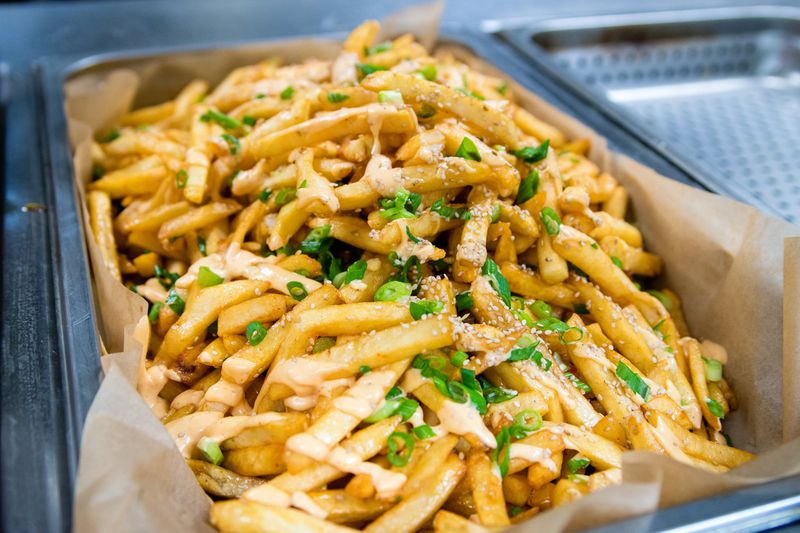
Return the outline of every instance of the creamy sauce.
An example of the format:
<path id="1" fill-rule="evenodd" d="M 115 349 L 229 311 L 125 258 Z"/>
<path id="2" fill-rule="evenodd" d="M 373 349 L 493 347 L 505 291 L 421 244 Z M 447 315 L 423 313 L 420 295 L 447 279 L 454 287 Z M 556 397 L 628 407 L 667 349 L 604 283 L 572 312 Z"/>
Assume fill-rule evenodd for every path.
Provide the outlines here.
<path id="1" fill-rule="evenodd" d="M 333 372 L 345 368 L 343 364 L 306 357 L 295 357 L 286 359 L 277 363 L 267 377 L 266 383 L 283 383 L 292 389 L 296 395 L 305 396 L 316 394 L 326 377 Z"/>
<path id="2" fill-rule="evenodd" d="M 190 457 L 194 447 L 201 438 L 205 437 L 215 442 L 219 443 L 237 435 L 247 428 L 254 427 L 283 419 L 278 413 L 266 413 L 250 416 L 237 416 L 223 417 L 223 413 L 216 411 L 201 411 L 187 415 L 165 425 L 179 450 L 186 457 Z"/>
<path id="3" fill-rule="evenodd" d="M 402 168 L 393 168 L 391 160 L 386 156 L 378 153 L 372 156 L 366 167 L 364 177 L 363 177 L 373 190 L 384 197 L 393 197 L 403 187 Z"/>
<path id="4" fill-rule="evenodd" d="M 272 288 L 286 294 L 290 294 L 287 285 L 293 281 L 301 283 L 309 294 L 322 286 L 316 281 L 289 271 L 270 263 L 269 258 L 263 258 L 240 248 L 237 243 L 233 243 L 228 248 L 224 257 L 219 254 L 212 254 L 195 262 L 183 276 L 176 281 L 175 286 L 185 289 L 190 287 L 197 278 L 200 268 L 205 266 L 227 281 L 236 278 L 243 278 L 268 282 Z"/>
<path id="5" fill-rule="evenodd" d="M 406 260 L 412 256 L 417 256 L 420 262 L 424 263 L 435 257 L 438 253 L 438 249 L 429 241 L 423 238 L 417 237 L 418 242 L 413 242 L 408 235 L 407 228 L 407 219 L 400 219 L 391 222 L 390 224 L 395 224 L 401 229 L 400 233 L 401 237 L 401 244 L 397 249 L 397 253 L 402 259 Z"/>
<path id="6" fill-rule="evenodd" d="M 200 390 L 189 389 L 184 391 L 175 397 L 170 405 L 171 409 L 176 410 L 180 409 L 188 405 L 192 405 L 197 406 L 203 398 L 204 392 Z"/>
<path id="7" fill-rule="evenodd" d="M 164 303 L 166 300 L 167 292 L 155 278 L 150 278 L 143 284 L 136 287 L 137 293 L 149 301 L 153 303 L 159 302 Z"/>
<path id="8" fill-rule="evenodd" d="M 531 463 L 537 463 L 541 464 L 553 472 L 557 472 L 558 469 L 555 463 L 551 458 L 552 454 L 551 450 L 544 448 L 522 443 L 512 443 L 509 447 L 509 455 L 510 459 L 522 459 Z"/>
<path id="9" fill-rule="evenodd" d="M 305 492 L 296 491 L 291 494 L 291 503 L 293 507 L 304 511 L 311 515 L 324 520 L 327 517 L 328 513 L 316 504 Z"/>
<path id="10" fill-rule="evenodd" d="M 333 400 L 333 406 L 337 409 L 360 419 L 364 419 L 370 416 L 383 403 L 386 392 L 397 380 L 398 374 L 390 369 L 381 371 L 374 371 L 364 375 L 348 390 L 341 396 Z"/>
<path id="11" fill-rule="evenodd" d="M 237 384 L 243 384 L 252 379 L 252 374 L 258 365 L 253 361 L 240 357 L 234 356 L 225 360 L 222 365 L 222 374 L 223 378 Z"/>
<path id="12" fill-rule="evenodd" d="M 477 410 L 468 403 L 461 404 L 448 400 L 443 400 L 441 408 L 435 412 L 440 421 L 440 427 L 449 433 L 460 435 L 473 434 L 485 445 L 490 448 L 496 448 L 496 438 L 486 426 Z"/>
<path id="13" fill-rule="evenodd" d="M 153 365 L 148 370 L 143 368 L 139 375 L 138 390 L 143 399 L 149 408 L 160 418 L 166 414 L 166 401 L 159 397 L 160 393 L 167 381 L 167 370 L 165 366 L 161 365 Z"/>
<path id="14" fill-rule="evenodd" d="M 304 396 L 294 395 L 284 399 L 284 405 L 288 408 L 297 411 L 308 411 L 317 405 L 319 400 L 319 395 L 314 395 Z"/>
<path id="15" fill-rule="evenodd" d="M 374 487 L 380 499 L 389 499 L 396 494 L 405 483 L 407 479 L 405 475 L 400 473 L 389 471 L 374 463 L 364 461 L 357 455 L 347 451 L 343 448 L 338 446 L 332 450 L 327 458 L 327 462 L 339 470 L 353 474 L 365 474 L 370 476 Z"/>
<path id="16" fill-rule="evenodd" d="M 244 394 L 243 386 L 221 379 L 211 386 L 206 392 L 204 399 L 207 402 L 212 402 L 221 403 L 229 407 L 233 407 L 242 401 Z"/>
<path id="17" fill-rule="evenodd" d="M 357 85 L 357 76 L 356 65 L 359 59 L 357 54 L 353 52 L 341 52 L 333 63 L 331 71 L 331 80 L 334 85 Z"/>

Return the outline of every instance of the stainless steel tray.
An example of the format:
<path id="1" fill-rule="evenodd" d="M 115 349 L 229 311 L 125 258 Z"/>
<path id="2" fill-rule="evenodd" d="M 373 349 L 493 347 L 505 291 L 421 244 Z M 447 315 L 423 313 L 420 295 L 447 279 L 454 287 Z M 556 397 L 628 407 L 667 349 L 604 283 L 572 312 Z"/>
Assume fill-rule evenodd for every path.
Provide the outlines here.
<path id="1" fill-rule="evenodd" d="M 36 63 L 36 101 L 40 104 L 39 129 L 41 133 L 40 158 L 44 169 L 49 209 L 47 215 L 52 233 L 60 236 L 52 243 L 54 291 L 60 302 L 54 312 L 54 336 L 58 339 L 60 362 L 65 379 L 54 400 L 65 410 L 63 431 L 53 441 L 61 450 L 60 455 L 67 464 L 61 494 L 65 505 L 52 511 L 48 523 L 61 526 L 31 528 L 29 522 L 38 523 L 38 517 L 31 511 L 13 521 L 19 530 L 52 530 L 67 529 L 70 522 L 70 502 L 83 420 L 100 381 L 99 350 L 96 334 L 97 313 L 93 303 L 88 275 L 88 263 L 80 221 L 81 211 L 74 188 L 72 165 L 63 106 L 63 83 L 72 76 L 90 71 L 101 72 L 117 67 L 143 69 L 153 57 L 175 56 L 188 61 L 197 61 L 217 50 L 234 47 L 249 51 L 259 58 L 259 45 L 269 41 L 252 42 L 233 42 L 185 48 L 161 48 L 88 56 L 60 56 L 44 58 Z M 691 176 L 670 164 L 637 141 L 632 135 L 615 127 L 602 115 L 585 106 L 574 96 L 554 92 L 551 82 L 530 76 L 524 62 L 501 43 L 486 36 L 457 27 L 444 27 L 441 41 L 464 46 L 492 63 L 524 86 L 569 112 L 608 138 L 612 147 L 627 154 L 677 180 L 697 186 Z M 649 514 L 621 524 L 624 530 L 649 531 L 677 531 L 700 518 L 693 510 L 701 506 L 703 517 L 713 517 L 728 525 L 734 513 L 739 517 L 743 513 L 757 524 L 775 526 L 788 523 L 797 517 L 799 477 L 775 484 L 758 499 L 746 491 L 731 492 L 723 496 Z M 149 97 L 159 96 L 152 91 L 176 91 L 176 87 L 150 87 Z M 13 465 L 3 465 L 7 476 L 14 477 Z M 336 33 L 317 37 L 342 37 Z M 743 531 L 753 527 L 728 529 Z M 22 508 L 27 502 L 16 501 Z"/>
<path id="2" fill-rule="evenodd" d="M 712 9 L 546 20 L 502 32 L 503 36 L 550 72 L 591 99 L 601 100 L 618 120 L 631 122 L 637 131 L 674 158 L 689 160 L 702 169 L 703 181 L 710 189 L 741 199 L 795 223 L 800 223 L 800 104 L 800 8 L 741 7 L 726 9 Z"/>

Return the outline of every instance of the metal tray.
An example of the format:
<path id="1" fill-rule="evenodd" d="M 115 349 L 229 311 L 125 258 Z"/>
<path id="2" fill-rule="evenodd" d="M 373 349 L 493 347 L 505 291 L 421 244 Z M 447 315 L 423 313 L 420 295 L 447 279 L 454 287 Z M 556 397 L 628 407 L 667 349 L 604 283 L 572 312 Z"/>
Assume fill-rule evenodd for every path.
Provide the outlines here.
<path id="1" fill-rule="evenodd" d="M 708 188 L 750 203 L 794 223 L 800 223 L 800 87 L 800 8 L 741 7 L 545 20 L 501 32 L 503 36 L 535 62 L 588 99 L 598 102 L 608 113 L 672 159 L 683 162 Z"/>
<path id="2" fill-rule="evenodd" d="M 40 111 L 38 124 L 42 139 L 39 150 L 48 189 L 47 196 L 50 208 L 46 213 L 49 231 L 59 237 L 52 240 L 53 290 L 56 295 L 56 308 L 53 312 L 53 336 L 57 339 L 58 357 L 63 373 L 63 386 L 54 392 L 54 401 L 63 411 L 62 432 L 55 433 L 54 443 L 61 448 L 64 464 L 50 465 L 50 472 L 59 479 L 59 495 L 64 504 L 51 512 L 46 521 L 28 512 L 2 518 L 4 526 L 17 530 L 67 530 L 71 522 L 71 500 L 83 421 L 100 382 L 99 345 L 96 332 L 97 318 L 93 303 L 88 263 L 81 221 L 82 213 L 73 184 L 73 172 L 63 105 L 65 81 L 76 74 L 122 67 L 138 69 L 152 59 L 168 55 L 191 61 L 220 49 L 243 48 L 254 52 L 267 41 L 226 43 L 189 49 L 159 49 L 81 57 L 53 57 L 37 61 L 35 92 Z M 581 104 L 580 100 L 569 94 L 556 94 L 551 84 L 527 75 L 527 65 L 490 37 L 458 27 L 444 27 L 441 41 L 463 46 L 485 59 L 531 90 L 571 113 L 607 137 L 613 149 L 623 152 L 675 179 L 694 186 L 700 186 L 690 176 L 655 153 L 622 129 L 615 127 L 601 114 Z M 762 519 L 776 515 L 776 509 L 786 514 L 788 496 L 797 492 L 797 485 L 770 493 L 768 510 L 754 511 Z M 648 515 L 647 520 L 665 520 L 661 526 L 644 528 L 652 530 L 667 530 L 687 523 L 685 515 L 672 512 L 673 519 L 659 512 Z M 731 509 L 724 506 L 706 508 L 706 514 L 727 516 Z M 4 475 L 14 471 L 13 465 L 3 463 Z M 159 91 L 177 91 L 178 87 L 158 87 Z M 339 33 L 315 37 L 343 37 Z M 775 524 L 788 522 L 780 515 Z"/>

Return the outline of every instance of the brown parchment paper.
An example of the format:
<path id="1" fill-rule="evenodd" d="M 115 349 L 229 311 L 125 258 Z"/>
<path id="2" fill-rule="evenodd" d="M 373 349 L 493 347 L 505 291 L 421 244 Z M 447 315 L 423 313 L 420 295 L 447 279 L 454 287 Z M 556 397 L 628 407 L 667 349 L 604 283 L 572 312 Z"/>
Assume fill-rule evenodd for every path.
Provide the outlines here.
<path id="1" fill-rule="evenodd" d="M 520 103 L 572 137 L 591 139 L 591 159 L 627 186 L 636 223 L 646 238 L 646 247 L 665 258 L 665 283 L 681 295 L 692 334 L 724 344 L 730 354 L 725 376 L 731 380 L 742 405 L 724 424 L 738 446 L 761 453 L 754 461 L 723 475 L 713 475 L 653 454 L 633 451 L 624 455 L 623 483 L 545 513 L 515 528 L 520 531 L 560 531 L 575 530 L 800 472 L 800 388 L 792 378 L 800 369 L 800 228 L 767 216 L 746 205 L 679 184 L 622 155 L 610 151 L 600 135 L 509 80 L 512 73 L 504 73 Z M 88 414 L 84 430 L 74 506 L 75 531 L 208 531 L 208 500 L 164 428 L 135 390 L 147 343 L 146 302 L 110 276 L 91 236 L 86 208 L 82 208 L 98 314 L 98 333 L 108 354 L 103 357 L 104 380 Z M 185 83 L 198 76 L 216 84 L 230 69 L 276 55 L 291 63 L 308 57 L 333 58 L 338 51 L 337 43 L 318 39 L 297 39 L 225 49 L 166 55 L 95 67 L 71 79 L 66 86 L 66 107 L 74 156 L 76 184 L 81 201 L 91 174 L 91 138 L 94 133 L 108 129 L 127 108 L 172 98 Z M 435 41 L 441 2 L 401 12 L 383 21 L 385 37 L 411 31 L 430 47 Z M 447 46 L 448 50 L 481 71 L 499 73 L 463 48 Z"/>

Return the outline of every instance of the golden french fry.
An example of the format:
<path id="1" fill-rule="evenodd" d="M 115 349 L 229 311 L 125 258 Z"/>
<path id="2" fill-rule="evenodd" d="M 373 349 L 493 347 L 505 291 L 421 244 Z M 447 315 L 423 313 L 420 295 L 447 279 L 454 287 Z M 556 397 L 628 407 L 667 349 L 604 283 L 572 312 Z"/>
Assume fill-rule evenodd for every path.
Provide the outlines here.
<path id="1" fill-rule="evenodd" d="M 113 225 L 111 211 L 111 204 L 110 199 L 107 193 L 100 191 L 92 191 L 87 194 L 87 201 L 89 209 L 90 223 L 97 244 L 106 267 L 111 275 L 116 279 L 121 280 L 116 244 L 113 231 Z"/>
<path id="2" fill-rule="evenodd" d="M 463 462 L 455 455 L 450 456 L 419 491 L 405 498 L 391 509 L 367 526 L 364 530 L 370 532 L 413 532 L 421 525 L 428 521 L 445 502 L 465 473 L 466 468 Z"/>

